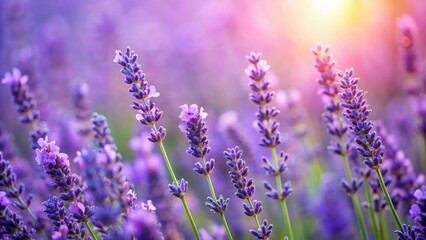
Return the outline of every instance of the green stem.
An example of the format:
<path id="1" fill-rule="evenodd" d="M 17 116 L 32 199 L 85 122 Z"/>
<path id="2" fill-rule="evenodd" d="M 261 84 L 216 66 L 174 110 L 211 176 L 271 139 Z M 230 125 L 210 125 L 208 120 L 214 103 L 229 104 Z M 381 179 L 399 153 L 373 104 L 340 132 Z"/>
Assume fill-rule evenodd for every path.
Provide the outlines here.
<path id="1" fill-rule="evenodd" d="M 190 211 L 186 201 L 184 197 L 182 197 L 181 200 L 183 204 L 185 211 L 189 219 L 195 236 L 197 240 L 201 240 L 200 235 L 199 235 L 197 227 Z"/>
<path id="2" fill-rule="evenodd" d="M 258 219 L 257 214 L 256 214 L 252 217 L 254 217 L 257 227 L 260 228 L 260 223 Z M 251 208 L 253 209 L 253 205 L 251 200 L 249 197 L 247 200 Z"/>
<path id="3" fill-rule="evenodd" d="M 377 168 L 376 170 L 375 168 L 378 177 L 379 179 L 380 185 L 384 193 L 389 207 L 390 207 L 393 217 L 397 224 L 400 230 L 403 231 L 402 223 L 401 222 L 394 206 L 391 200 L 390 196 L 386 187 L 384 183 L 383 177 L 381 173 L 379 168 Z"/>
<path id="4" fill-rule="evenodd" d="M 367 235 L 367 231 L 366 227 L 362 213 L 359 202 L 358 198 L 355 193 L 351 195 L 351 197 L 352 201 L 356 215 L 359 228 L 360 231 L 363 239 L 366 240 L 368 239 Z M 342 157 L 344 161 L 345 170 L 349 184 L 353 183 L 352 182 L 352 177 L 347 156 L 347 154 L 343 152 Z M 344 142 L 343 137 L 339 137 L 340 143 L 342 147 L 345 146 Z"/>
<path id="5" fill-rule="evenodd" d="M 162 141 L 159 142 L 160 149 L 162 153 L 164 159 L 168 170 L 171 177 L 174 183 L 177 185 L 178 183 L 177 179 L 174 173 L 173 169 L 171 165 L 166 151 L 164 145 Z"/>
<path id="6" fill-rule="evenodd" d="M 282 199 L 281 201 L 280 199 L 281 205 L 281 207 L 283 212 L 283 216 L 285 220 L 288 232 L 288 236 L 289 240 L 293 240 L 293 234 L 290 219 L 286 203 L 284 199 Z M 273 147 L 271 149 L 272 156 L 276 170 L 279 166 L 278 164 L 278 160 L 277 156 L 276 149 L 277 148 Z M 281 194 L 283 190 L 281 179 L 280 175 L 276 175 L 275 178 L 278 192 Z"/>
<path id="7" fill-rule="evenodd" d="M 36 224 L 40 224 L 39 221 L 35 215 L 29 207 L 23 200 L 19 194 L 17 198 L 17 199 L 21 206 L 23 206 L 25 210 L 30 216 Z M 47 234 L 42 227 L 40 230 L 40 234 L 42 235 L 44 239 L 49 239 L 48 235 Z M 17 190 L 14 187 L 12 188 L 15 190 Z"/>
<path id="8" fill-rule="evenodd" d="M 91 227 L 91 225 L 89 221 L 86 221 L 84 222 L 86 227 L 89 231 L 91 235 L 94 240 L 98 240 L 99 239 L 96 233 L 95 234 L 95 230 Z"/>
<path id="9" fill-rule="evenodd" d="M 382 239 L 376 219 L 376 217 L 374 213 L 373 205 L 373 201 L 371 193 L 371 189 L 369 185 L 368 179 L 364 178 L 364 183 L 366 196 L 369 204 L 368 210 L 369 208 L 370 217 L 372 222 L 374 235 L 376 240 L 378 240 Z"/>
<path id="10" fill-rule="evenodd" d="M 367 234 L 366 226 L 365 225 L 360 207 L 358 198 L 356 194 L 352 194 L 351 196 L 353 204 L 357 219 L 358 223 L 362 236 L 363 239 L 366 240 L 368 239 Z"/>
<path id="11" fill-rule="evenodd" d="M 219 214 L 221 215 L 221 218 L 227 232 L 228 237 L 230 240 L 234 240 L 233 239 L 231 232 L 227 223 L 227 221 L 225 217 L 224 213 Z"/>
<path id="12" fill-rule="evenodd" d="M 166 151 L 162 141 L 159 141 L 158 143 L 168 170 L 171 177 L 173 181 L 176 186 L 178 185 L 178 182 L 171 165 Z M 200 237 L 197 226 L 196 225 L 191 213 L 189 209 L 184 196 L 183 195 L 181 199 L 185 209 L 186 214 L 189 220 L 193 230 L 195 236 L 197 240 L 200 240 Z M 154 130 L 157 132 L 155 125 L 153 125 Z"/>
<path id="13" fill-rule="evenodd" d="M 210 175 L 206 175 L 207 179 L 207 180 L 212 197 L 215 202 L 217 202 L 217 199 L 213 185 Z M 233 240 L 233 238 L 226 220 L 226 218 L 223 212 L 221 213 L 220 213 L 222 221 L 227 232 L 228 238 L 231 240 Z M 205 168 L 206 166 L 205 159 L 206 158 L 202 157 L 202 161 Z"/>
<path id="14" fill-rule="evenodd" d="M 383 211 L 377 212 L 379 221 L 381 234 L 383 240 L 388 240 L 389 236 L 388 238 L 388 231 L 387 227 L 386 220 L 383 216 Z"/>

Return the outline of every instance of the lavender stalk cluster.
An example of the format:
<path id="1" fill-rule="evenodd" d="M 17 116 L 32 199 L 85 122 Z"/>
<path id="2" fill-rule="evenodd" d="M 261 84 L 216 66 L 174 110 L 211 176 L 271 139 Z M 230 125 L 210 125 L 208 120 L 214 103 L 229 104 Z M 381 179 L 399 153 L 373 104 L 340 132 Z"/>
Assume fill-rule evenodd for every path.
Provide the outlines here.
<path id="1" fill-rule="evenodd" d="M 118 203 L 123 213 L 126 213 L 127 209 L 133 207 L 134 204 L 132 195 L 134 194 L 130 183 L 122 172 L 123 168 L 122 157 L 118 150 L 118 147 L 116 146 L 106 119 L 104 116 L 94 113 L 92 116 L 92 124 L 94 132 L 94 138 L 99 151 L 98 159 L 97 160 L 98 164 L 102 166 L 103 173 L 108 180 L 107 182 L 109 195 L 113 200 L 113 202 Z"/>
<path id="2" fill-rule="evenodd" d="M 36 162 L 44 168 L 45 172 L 52 180 L 51 184 L 54 188 L 59 190 L 60 196 L 59 198 L 54 197 L 44 202 L 45 211 L 54 225 L 58 220 L 58 216 L 62 216 L 60 218 L 67 218 L 71 225 L 77 224 L 75 227 L 75 234 L 83 236 L 86 234 L 83 230 L 80 231 L 76 230 L 84 228 L 81 224 L 85 224 L 88 229 L 91 233 L 92 237 L 96 239 L 95 235 L 92 232 L 88 223 L 93 214 L 93 206 L 88 204 L 85 200 L 82 194 L 83 190 L 80 186 L 80 178 L 76 175 L 71 173 L 70 162 L 67 155 L 60 152 L 60 148 L 56 145 L 55 141 L 49 142 L 47 137 L 43 139 L 41 137 L 38 141 L 39 148 L 36 151 Z M 69 204 L 68 209 L 63 208 L 64 204 L 63 202 L 68 202 Z M 56 231 L 59 231 L 60 226 L 56 226 Z M 70 225 L 66 227 L 70 230 Z"/>
<path id="3" fill-rule="evenodd" d="M 20 239 L 27 240 L 33 239 L 33 235 L 36 231 L 34 229 L 26 225 L 22 219 L 22 217 L 17 214 L 10 209 L 11 202 L 8 199 L 5 192 L 0 191 L 0 238 L 16 240 Z"/>
<path id="4" fill-rule="evenodd" d="M 17 176 L 13 169 L 13 168 L 8 160 L 4 159 L 2 154 L 0 151 L 0 189 L 6 192 L 6 197 L 9 199 L 14 199 L 13 204 L 20 209 L 26 211 L 30 216 L 34 222 L 33 224 L 38 228 L 42 228 L 41 224 L 38 219 L 31 210 L 30 208 L 33 198 L 33 194 L 29 194 L 24 202 L 23 196 L 22 196 L 24 192 L 25 186 L 24 184 L 20 184 L 16 187 Z"/>
<path id="5" fill-rule="evenodd" d="M 20 119 L 20 123 L 31 125 L 31 130 L 29 134 L 31 147 L 34 149 L 38 148 L 37 142 L 39 138 L 43 138 L 47 136 L 48 130 L 44 123 L 40 121 L 40 113 L 37 107 L 37 103 L 34 95 L 30 90 L 28 84 L 27 85 L 29 79 L 27 75 L 22 75 L 19 69 L 14 68 L 10 74 L 8 71 L 2 81 L 3 84 L 9 84 L 14 101 L 17 106 L 17 111 L 21 114 Z"/>
<path id="6" fill-rule="evenodd" d="M 402 230 L 395 231 L 398 237 L 398 240 L 426 240 L 426 189 L 423 185 L 423 187 L 416 190 L 414 194 L 416 199 L 416 201 L 411 207 L 410 211 L 409 211 L 411 219 L 413 224 L 412 226 L 404 224 Z"/>
<path id="7" fill-rule="evenodd" d="M 255 191 L 255 186 L 253 182 L 253 178 L 248 178 L 249 169 L 246 165 L 246 162 L 242 158 L 242 152 L 238 146 L 234 148 L 230 148 L 224 152 L 225 157 L 227 160 L 226 164 L 232 170 L 228 172 L 234 187 L 238 190 L 234 193 L 240 199 L 248 201 L 243 203 L 244 214 L 249 217 L 254 217 L 258 228 L 257 230 L 249 229 L 251 234 L 258 239 L 268 239 L 272 232 L 273 225 L 267 223 L 269 222 L 265 219 L 261 225 L 260 224 L 258 219 L 258 215 L 262 212 L 262 202 L 257 200 L 252 200 L 251 198 Z"/>

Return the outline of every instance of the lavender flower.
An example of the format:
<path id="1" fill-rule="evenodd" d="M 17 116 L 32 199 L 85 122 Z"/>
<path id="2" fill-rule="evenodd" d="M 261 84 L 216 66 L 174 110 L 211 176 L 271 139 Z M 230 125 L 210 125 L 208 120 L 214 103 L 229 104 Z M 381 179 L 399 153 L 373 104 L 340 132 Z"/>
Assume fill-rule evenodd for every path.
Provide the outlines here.
<path id="1" fill-rule="evenodd" d="M 221 215 L 223 223 L 227 231 L 229 239 L 233 239 L 228 226 L 224 213 L 228 207 L 230 199 L 229 198 L 225 199 L 222 195 L 218 198 L 217 198 L 210 175 L 215 166 L 215 160 L 211 159 L 206 161 L 205 158 L 210 151 L 209 143 L 207 134 L 208 130 L 206 124 L 205 119 L 208 115 L 201 106 L 200 109 L 195 103 L 189 106 L 186 104 L 180 106 L 182 110 L 180 116 L 181 122 L 179 125 L 180 130 L 185 133 L 188 139 L 189 147 L 187 153 L 201 159 L 201 162 L 197 162 L 195 165 L 194 171 L 202 175 L 206 176 L 209 188 L 212 196 L 207 198 L 206 206 L 210 209 L 211 212 L 218 213 Z"/>
<path id="2" fill-rule="evenodd" d="M 88 229 L 92 237 L 96 239 L 96 235 L 91 228 L 88 222 L 93 213 L 93 206 L 89 205 L 81 195 L 82 191 L 80 187 L 80 180 L 78 176 L 74 174 L 71 174 L 68 157 L 66 154 L 60 152 L 60 148 L 56 146 L 54 141 L 49 142 L 47 137 L 44 139 L 39 139 L 38 143 L 39 147 L 36 151 L 36 159 L 37 163 L 43 165 L 45 172 L 52 179 L 51 183 L 53 187 L 58 189 L 60 193 L 60 201 L 53 199 L 52 202 L 46 202 L 45 206 L 50 212 L 45 211 L 49 214 L 57 214 L 57 211 L 61 212 L 62 210 L 58 210 L 56 206 L 63 200 L 71 203 L 69 208 L 72 220 L 68 221 L 79 223 L 84 223 Z M 53 220 L 56 219 L 50 216 L 48 216 Z M 74 233 L 79 235 L 79 232 Z"/>
<path id="3" fill-rule="evenodd" d="M 235 148 L 230 148 L 224 152 L 225 157 L 227 160 L 226 164 L 232 169 L 229 173 L 231 180 L 234 186 L 237 190 L 235 194 L 237 197 L 243 200 L 247 200 L 248 203 L 243 203 L 244 214 L 250 217 L 254 217 L 258 227 L 258 230 L 249 230 L 256 238 L 261 239 L 268 239 L 272 231 L 272 224 L 268 225 L 267 220 L 264 220 L 263 225 L 259 224 L 258 216 L 262 211 L 262 202 L 257 200 L 251 200 L 252 195 L 254 194 L 255 188 L 252 178 L 247 178 L 249 172 L 249 168 L 247 167 L 245 162 L 242 158 L 242 152 L 237 145 Z"/>
<path id="4" fill-rule="evenodd" d="M 157 221 L 157 218 L 155 214 L 155 208 L 144 208 L 142 203 L 142 207 L 134 210 L 129 213 L 126 225 L 125 224 L 125 229 L 133 234 L 136 239 L 157 240 L 164 239 L 160 231 L 159 225 Z"/>
<path id="5" fill-rule="evenodd" d="M 58 238 L 60 233 L 63 240 L 64 239 L 85 239 L 86 231 L 84 227 L 79 223 L 65 207 L 65 205 L 63 201 L 54 196 L 53 198 L 49 199 L 42 204 L 45 206 L 45 212 L 54 225 L 54 231 L 59 233 L 54 233 Z"/>
<path id="6" fill-rule="evenodd" d="M 128 202 L 125 201 L 126 195 L 131 189 L 130 187 L 131 183 L 127 180 L 122 171 L 123 167 L 122 161 L 122 157 L 118 150 L 117 146 L 115 145 L 114 140 L 110 133 L 111 132 L 108 125 L 107 121 L 105 117 L 96 113 L 92 114 L 92 123 L 95 134 L 94 138 L 99 148 L 99 153 L 97 157 L 97 163 L 102 165 L 102 169 L 103 173 L 108 180 L 109 189 L 109 195 L 112 197 L 113 201 L 119 203 L 122 209 L 122 212 L 125 213 L 129 207 L 133 207 L 132 201 Z"/>
<path id="7" fill-rule="evenodd" d="M 253 93 L 250 94 L 250 100 L 258 106 L 258 112 L 256 113 L 257 121 L 257 126 L 262 136 L 260 145 L 269 148 L 275 147 L 281 143 L 280 131 L 278 130 L 279 124 L 274 118 L 278 115 L 279 111 L 273 106 L 269 105 L 272 101 L 275 94 L 274 92 L 269 90 L 270 82 L 265 78 L 266 74 L 270 67 L 265 60 L 261 59 L 261 54 L 252 52 L 247 58 L 250 64 L 245 71 L 251 80 L 254 80 L 249 85 Z"/>
<path id="8" fill-rule="evenodd" d="M 197 158 L 204 158 L 210 151 L 209 142 L 207 136 L 207 132 L 208 130 L 205 121 L 205 119 L 208 115 L 201 106 L 199 109 L 195 103 L 189 106 L 186 104 L 181 106 L 180 106 L 182 110 L 180 116 L 181 122 L 179 125 L 180 130 L 185 133 L 187 138 L 188 138 L 189 148 L 187 149 L 187 153 Z M 197 163 L 194 171 L 200 174 L 208 176 L 214 168 L 215 162 L 212 158 L 211 160 L 206 162 L 206 167 L 204 168 L 201 163 Z"/>
<path id="9" fill-rule="evenodd" d="M 29 194 L 26 201 L 23 200 L 22 195 L 23 194 L 25 185 L 21 184 L 16 188 L 15 184 L 17 179 L 16 173 L 14 171 L 8 160 L 3 159 L 2 153 L 0 151 L 0 188 L 6 191 L 7 198 L 14 199 L 14 205 L 21 209 L 25 210 L 31 217 L 35 224 L 41 231 L 43 227 L 41 223 L 30 209 L 30 206 L 32 202 L 33 196 L 32 194 Z"/>
<path id="10" fill-rule="evenodd" d="M 190 222 L 196 238 L 200 239 L 199 233 L 194 220 L 185 200 L 184 196 L 188 188 L 188 182 L 183 179 L 178 181 L 176 177 L 163 144 L 163 141 L 166 136 L 166 129 L 161 126 L 157 128 L 155 124 L 160 120 L 162 113 L 151 100 L 154 97 L 158 97 L 159 95 L 154 86 L 149 86 L 141 69 L 141 65 L 137 61 L 138 55 L 128 47 L 124 54 L 120 51 L 116 50 L 116 55 L 113 61 L 123 66 L 121 72 L 125 77 L 124 82 L 131 85 L 129 91 L 136 100 L 133 103 L 132 108 L 139 111 L 135 118 L 142 124 L 151 127 L 150 137 L 148 138 L 151 142 L 158 143 L 161 149 L 162 154 L 173 182 L 173 184 L 169 184 L 169 189 L 171 194 L 181 199 L 183 205 L 186 211 L 187 216 Z"/>
<path id="11" fill-rule="evenodd" d="M 256 230 L 250 229 L 250 233 L 258 239 L 269 239 L 270 235 L 271 235 L 273 226 L 272 224 L 268 224 L 268 221 L 265 219 L 258 230 Z"/>
<path id="12" fill-rule="evenodd" d="M 155 87 L 151 85 L 149 86 L 141 69 L 141 65 L 137 61 L 138 55 L 128 46 L 124 54 L 117 49 L 114 61 L 119 64 L 124 68 L 120 71 L 125 77 L 124 82 L 131 85 L 129 91 L 137 101 L 134 101 L 132 107 L 140 112 L 136 116 L 136 118 L 141 124 L 149 126 L 154 126 L 154 124 L 160 120 L 162 113 L 154 104 L 151 99 L 160 95 L 155 89 Z M 150 140 L 153 142 L 163 141 L 166 135 L 166 130 L 161 125 L 158 129 L 154 127 L 151 132 Z"/>
<path id="13" fill-rule="evenodd" d="M 415 232 L 411 226 L 404 224 L 403 225 L 403 231 L 400 231 L 398 230 L 394 232 L 398 235 L 398 240 L 422 240 L 426 239 L 425 237 L 420 235 Z"/>
<path id="14" fill-rule="evenodd" d="M 412 220 L 413 224 L 413 228 L 415 232 L 416 232 L 418 237 L 422 236 L 420 237 L 426 238 L 426 187 L 422 187 L 421 189 L 417 189 L 414 194 L 417 200 L 417 202 L 411 206 L 410 212 L 410 216 Z"/>
<path id="15" fill-rule="evenodd" d="M 262 158 L 265 163 L 267 174 L 275 176 L 277 189 L 273 188 L 271 184 L 265 182 L 264 186 L 269 192 L 266 193 L 268 197 L 281 201 L 281 206 L 283 210 L 283 214 L 289 233 L 289 239 L 293 239 L 292 229 L 285 200 L 292 190 L 289 181 L 285 183 L 284 190 L 282 185 L 280 172 L 282 174 L 286 159 L 283 153 L 280 154 L 280 159 L 277 158 L 276 147 L 282 142 L 278 128 L 280 124 L 275 119 L 280 111 L 270 104 L 272 101 L 275 93 L 269 89 L 270 82 L 265 78 L 266 74 L 270 67 L 265 60 L 261 59 L 261 54 L 252 52 L 249 56 L 246 57 L 250 63 L 245 72 L 252 81 L 249 86 L 252 91 L 250 95 L 250 100 L 258 106 L 258 110 L 256 114 L 257 119 L 256 124 L 259 131 L 262 135 L 260 146 L 266 147 L 271 149 L 274 164 L 271 164 L 267 158 Z M 258 237 L 266 236 L 261 234 Z M 261 228 L 264 230 L 268 228 Z"/>
<path id="16" fill-rule="evenodd" d="M 28 80 L 28 75 L 22 75 L 19 69 L 14 68 L 11 74 L 8 71 L 2 81 L 3 84 L 9 84 L 14 101 L 17 106 L 17 111 L 23 115 L 20 118 L 20 122 L 24 124 L 30 124 L 32 129 L 29 134 L 32 149 L 36 149 L 38 147 L 37 142 L 39 138 L 43 138 L 47 136 L 48 130 L 44 123 L 40 122 L 40 113 L 37 108 L 37 103 L 35 99 L 34 94 L 30 92 L 29 88 L 27 84 Z"/>
<path id="17" fill-rule="evenodd" d="M 114 140 L 112 136 L 111 137 L 111 132 L 106 119 L 105 116 L 101 115 L 97 113 L 93 113 L 91 117 L 92 127 L 92 128 L 94 132 L 94 136 L 96 143 L 97 147 L 102 148 L 106 145 L 114 144 Z"/>
<path id="18" fill-rule="evenodd" d="M 338 72 L 339 77 L 341 77 L 339 84 L 343 91 L 340 95 L 343 101 L 341 105 L 344 110 L 343 116 L 349 121 L 351 125 L 350 128 L 355 135 L 354 141 L 358 146 L 358 152 L 364 159 L 363 163 L 371 169 L 376 171 L 380 186 L 386 198 L 386 200 L 391 210 L 393 216 L 400 230 L 403 230 L 402 224 L 397 213 L 387 189 L 380 170 L 383 160 L 383 154 L 381 137 L 377 135 L 375 131 L 372 130 L 373 126 L 372 121 L 368 119 L 371 110 L 365 98 L 365 93 L 357 87 L 359 78 L 352 78 L 353 74 L 353 69 L 349 69 L 344 72 Z"/>
<path id="19" fill-rule="evenodd" d="M 5 192 L 0 192 L 0 236 L 6 239 L 33 239 L 34 237 L 35 230 L 29 227 L 22 221 L 22 217 L 11 211 L 8 206 L 10 202 L 7 198 Z"/>
<path id="20" fill-rule="evenodd" d="M 341 77 L 340 86 L 344 91 L 339 95 L 343 99 L 342 106 L 344 110 L 343 115 L 348 119 L 351 124 L 350 128 L 355 135 L 355 141 L 358 145 L 357 151 L 364 157 L 363 163 L 370 168 L 375 170 L 381 167 L 383 160 L 383 151 L 381 148 L 382 142 L 380 136 L 377 135 L 375 131 L 372 131 L 373 123 L 368 118 L 371 112 L 371 110 L 365 99 L 365 93 L 357 87 L 360 78 L 352 78 L 353 74 L 353 69 L 349 69 L 344 72 L 338 72 L 339 77 Z"/>
<path id="21" fill-rule="evenodd" d="M 417 175 L 414 171 L 414 167 L 411 161 L 406 157 L 404 153 L 397 145 L 393 136 L 388 133 L 386 129 L 382 123 L 377 123 L 377 129 L 378 133 L 382 138 L 384 149 L 384 167 L 389 170 L 389 174 L 392 178 L 392 184 L 393 188 L 392 195 L 397 198 L 405 204 L 404 212 L 408 212 L 407 206 L 411 206 L 415 201 L 416 199 L 414 195 L 415 190 L 421 187 L 424 183 L 424 174 Z"/>

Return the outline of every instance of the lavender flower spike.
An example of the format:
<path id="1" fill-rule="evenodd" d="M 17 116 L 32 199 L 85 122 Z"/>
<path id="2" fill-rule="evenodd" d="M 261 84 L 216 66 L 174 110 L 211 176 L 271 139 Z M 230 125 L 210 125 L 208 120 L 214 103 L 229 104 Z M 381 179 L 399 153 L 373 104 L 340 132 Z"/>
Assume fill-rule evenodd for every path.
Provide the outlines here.
<path id="1" fill-rule="evenodd" d="M 9 207 L 10 202 L 6 196 L 6 192 L 0 192 L 0 236 L 4 239 L 33 239 L 35 233 L 34 229 L 27 226 L 22 219 L 22 217 L 11 211 Z"/>
<path id="2" fill-rule="evenodd" d="M 43 138 L 47 136 L 48 130 L 44 123 L 40 122 L 40 113 L 37 107 L 37 103 L 34 95 L 30 90 L 27 84 L 28 80 L 28 75 L 22 75 L 19 69 L 14 68 L 12 73 L 7 72 L 2 80 L 2 84 L 9 84 L 14 101 L 17 106 L 17 111 L 22 115 L 20 118 L 20 122 L 24 124 L 28 124 L 31 126 L 31 130 L 29 134 L 32 149 L 36 149 L 38 147 L 37 142 L 39 138 Z"/>
<path id="3" fill-rule="evenodd" d="M 285 198 L 291 193 L 290 182 L 287 182 L 283 188 L 281 177 L 281 173 L 284 171 L 286 158 L 282 152 L 279 159 L 278 158 L 276 148 L 282 142 L 279 130 L 280 125 L 276 119 L 279 112 L 271 103 L 275 94 L 269 87 L 270 83 L 266 77 L 266 74 L 270 67 L 265 60 L 261 59 L 261 54 L 252 52 L 249 56 L 246 57 L 250 64 L 245 71 L 248 77 L 252 80 L 249 85 L 252 92 L 249 96 L 250 100 L 257 105 L 258 110 L 256 113 L 256 124 L 259 132 L 262 136 L 261 139 L 260 146 L 266 147 L 270 149 L 272 154 L 273 164 L 266 158 L 263 158 L 265 163 L 265 169 L 268 174 L 275 177 L 276 185 L 277 190 L 273 188 L 271 184 L 267 183 L 263 184 L 268 191 L 267 196 L 280 201 L 283 214 L 289 235 L 289 239 L 293 240 L 292 228 Z"/>
<path id="4" fill-rule="evenodd" d="M 382 143 L 381 138 L 372 129 L 374 124 L 368 118 L 371 111 L 367 102 L 364 91 L 360 90 L 357 85 L 359 81 L 359 78 L 353 78 L 354 69 L 348 69 L 343 72 L 339 71 L 337 76 L 341 77 L 339 85 L 344 91 L 339 95 L 343 101 L 341 105 L 344 110 L 343 115 L 351 124 L 350 128 L 355 136 L 354 142 L 359 146 L 357 148 L 358 152 L 364 159 L 363 163 L 375 171 L 379 179 L 380 185 L 385 196 L 394 218 L 400 230 L 403 231 L 403 227 L 391 199 L 384 182 L 382 174 L 380 170 L 383 160 L 383 151 L 381 147 Z"/>
<path id="5" fill-rule="evenodd" d="M 54 141 L 49 142 L 47 137 L 43 139 L 41 137 L 38 141 L 39 148 L 36 151 L 36 162 L 44 167 L 45 173 L 51 177 L 53 187 L 58 189 L 60 193 L 60 199 L 70 203 L 69 210 L 74 221 L 85 224 L 90 233 L 95 240 L 97 239 L 96 234 L 88 222 L 93 214 L 93 206 L 87 204 L 82 195 L 82 190 L 80 187 L 79 177 L 75 174 L 71 174 L 70 163 L 66 154 L 60 152 L 60 148 L 56 145 Z M 50 206 L 50 203 L 46 203 Z M 45 205 L 47 209 L 49 207 Z"/>
<path id="6" fill-rule="evenodd" d="M 200 239 L 197 227 L 190 211 L 188 207 L 183 193 L 186 192 L 188 183 L 184 180 L 178 181 L 170 162 L 166 151 L 164 147 L 163 142 L 166 136 L 166 129 L 161 126 L 157 128 L 155 124 L 159 121 L 163 113 L 155 105 L 151 99 L 160 95 L 156 91 L 154 86 L 148 84 L 144 74 L 141 69 L 141 65 L 137 62 L 138 56 L 129 46 L 124 53 L 118 50 L 117 49 L 114 61 L 122 66 L 121 73 L 125 76 L 124 83 L 131 85 L 129 91 L 136 100 L 133 101 L 132 108 L 138 111 L 136 118 L 141 124 L 151 127 L 150 137 L 148 138 L 151 142 L 158 143 L 168 170 L 174 184 L 169 184 L 169 189 L 172 194 L 177 197 L 180 198 L 185 209 L 188 218 L 191 224 L 196 239 Z"/>
<path id="7" fill-rule="evenodd" d="M 228 207 L 230 199 L 226 199 L 221 195 L 217 198 L 210 175 L 215 166 L 215 161 L 212 159 L 206 161 L 205 157 L 210 151 L 209 143 L 207 133 L 208 131 L 205 120 L 208 115 L 201 106 L 200 108 L 195 104 L 189 105 L 185 104 L 180 106 L 182 110 L 180 116 L 181 122 L 179 126 L 180 130 L 185 133 L 188 140 L 189 146 L 187 150 L 187 153 L 201 159 L 201 162 L 197 162 L 195 165 L 194 171 L 202 175 L 206 176 L 211 195 L 212 196 L 207 198 L 206 206 L 210 209 L 211 212 L 218 213 L 221 215 L 222 221 L 227 232 L 229 239 L 233 239 L 224 214 Z"/>
<path id="8" fill-rule="evenodd" d="M 312 51 L 315 56 L 315 68 L 319 71 L 321 78 L 317 81 L 321 86 L 321 91 L 323 103 L 325 107 L 325 111 L 323 114 L 323 118 L 329 133 L 331 136 L 335 136 L 337 141 L 333 142 L 329 147 L 331 151 L 342 158 L 345 168 L 346 180 L 342 179 L 341 184 L 344 190 L 351 198 L 356 215 L 359 228 L 363 239 L 367 239 L 367 231 L 360 205 L 360 203 L 356 194 L 362 183 L 363 182 L 352 177 L 351 169 L 349 164 L 350 150 L 354 148 L 351 146 L 353 141 L 349 139 L 348 128 L 346 122 L 342 120 L 341 115 L 342 110 L 340 105 L 339 92 L 340 91 L 334 70 L 335 62 L 330 53 L 328 47 L 319 44 Z M 378 228 L 374 217 L 371 217 L 372 221 L 375 238 L 378 238 Z M 370 210 L 370 217 L 374 214 L 371 208 Z M 366 181 L 365 186 L 368 187 L 368 181 Z M 367 197 L 371 205 L 372 202 L 368 197 Z"/>
<path id="9" fill-rule="evenodd" d="M 237 190 L 235 194 L 237 197 L 243 200 L 247 200 L 247 203 L 243 203 L 244 214 L 250 217 L 254 217 L 258 230 L 254 230 L 250 229 L 251 234 L 259 239 L 268 239 L 272 231 L 272 224 L 268 225 L 267 220 L 264 220 L 263 224 L 261 225 L 258 219 L 258 215 L 262 212 L 262 202 L 257 200 L 252 200 L 251 198 L 255 190 L 255 186 L 252 178 L 248 178 L 249 168 L 247 167 L 245 162 L 242 158 L 242 152 L 238 146 L 234 148 L 230 148 L 224 152 L 225 157 L 227 160 L 226 164 L 232 170 L 228 172 L 230 176 L 232 182 L 234 186 Z"/>
<path id="10" fill-rule="evenodd" d="M 141 69 L 141 65 L 137 62 L 138 56 L 129 46 L 124 54 L 117 49 L 114 61 L 119 64 L 124 68 L 120 71 L 125 77 L 124 82 L 131 85 L 129 91 L 137 101 L 134 101 L 132 107 L 140 112 L 136 116 L 136 118 L 142 125 L 153 126 L 151 134 L 150 141 L 157 142 L 164 140 L 166 133 L 166 129 L 160 126 L 157 130 L 153 125 L 160 120 L 162 113 L 154 104 L 151 99 L 160 95 L 152 85 L 149 86 L 144 74 Z"/>

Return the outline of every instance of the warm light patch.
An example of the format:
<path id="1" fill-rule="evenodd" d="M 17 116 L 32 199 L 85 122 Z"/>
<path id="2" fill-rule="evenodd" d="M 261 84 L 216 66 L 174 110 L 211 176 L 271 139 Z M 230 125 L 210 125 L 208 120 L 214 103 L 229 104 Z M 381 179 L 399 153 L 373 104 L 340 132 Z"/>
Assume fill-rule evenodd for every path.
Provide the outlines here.
<path id="1" fill-rule="evenodd" d="M 324 13 L 332 12 L 341 11 L 344 6 L 344 4 L 345 0 L 313 0 L 315 5 L 316 9 L 321 12 Z"/>

